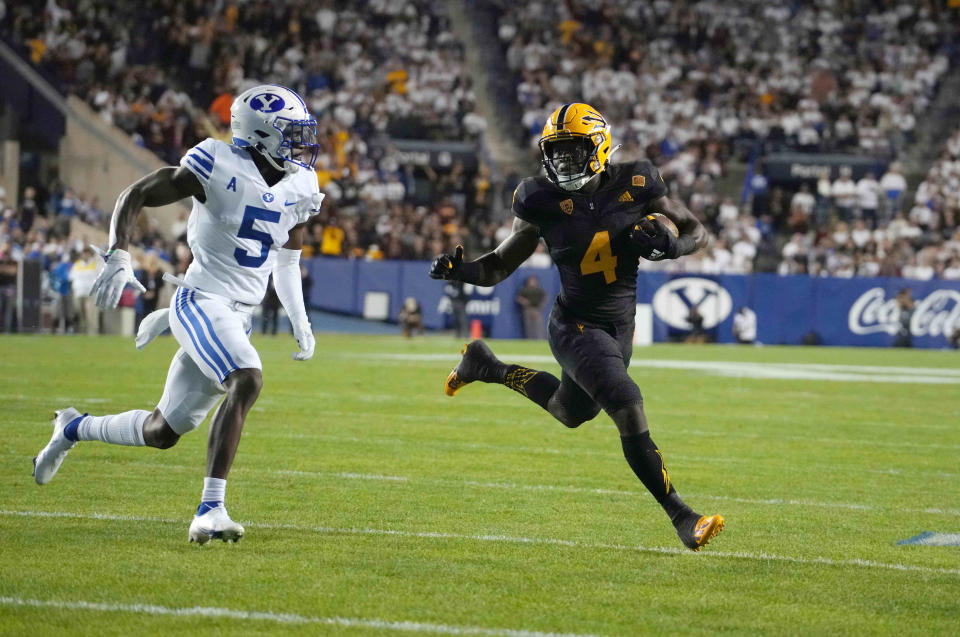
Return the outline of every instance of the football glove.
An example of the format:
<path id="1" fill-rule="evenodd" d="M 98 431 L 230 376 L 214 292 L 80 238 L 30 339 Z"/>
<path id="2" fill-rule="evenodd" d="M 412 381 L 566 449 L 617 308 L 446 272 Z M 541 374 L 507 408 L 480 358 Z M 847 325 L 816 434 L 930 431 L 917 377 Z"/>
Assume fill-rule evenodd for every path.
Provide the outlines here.
<path id="1" fill-rule="evenodd" d="M 656 261 L 676 258 L 677 238 L 660 221 L 644 217 L 629 230 L 628 239 L 632 252 L 647 260 Z"/>
<path id="2" fill-rule="evenodd" d="M 454 255 L 442 254 L 433 261 L 430 272 L 430 277 L 434 279 L 442 279 L 449 280 L 455 278 L 460 268 L 463 261 L 463 246 L 457 245 Z"/>
<path id="3" fill-rule="evenodd" d="M 309 322 L 304 321 L 293 324 L 294 335 L 301 350 L 292 354 L 292 359 L 300 361 L 306 361 L 312 358 L 315 348 L 315 339 L 311 326 Z"/>
<path id="4" fill-rule="evenodd" d="M 91 246 L 95 252 L 105 259 L 106 263 L 97 276 L 90 291 L 90 296 L 94 298 L 97 306 L 103 309 L 111 309 L 116 308 L 124 288 L 128 283 L 134 286 L 142 293 L 146 292 L 146 288 L 136 279 L 132 268 L 130 255 L 127 251 L 119 249 L 114 250 L 110 253 L 105 253 L 96 246 Z"/>

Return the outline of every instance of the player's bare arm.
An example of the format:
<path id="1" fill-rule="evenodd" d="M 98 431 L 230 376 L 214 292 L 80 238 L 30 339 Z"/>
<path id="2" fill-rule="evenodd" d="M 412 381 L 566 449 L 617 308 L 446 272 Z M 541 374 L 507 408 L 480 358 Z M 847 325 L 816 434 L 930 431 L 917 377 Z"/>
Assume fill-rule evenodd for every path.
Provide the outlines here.
<path id="1" fill-rule="evenodd" d="M 127 249 L 133 227 L 143 207 L 154 207 L 166 205 L 190 196 L 198 197 L 202 202 L 204 195 L 203 188 L 198 179 L 189 171 L 182 167 L 169 166 L 159 169 L 137 181 L 122 192 L 117 200 L 111 221 L 108 249 L 106 254 L 96 248 L 106 260 L 106 265 L 99 273 L 91 289 L 91 295 L 95 300 L 97 306 L 103 309 L 111 309 L 117 307 L 125 285 L 130 284 L 145 293 L 145 288 L 134 276 L 131 259 Z"/>
<path id="2" fill-rule="evenodd" d="M 307 224 L 305 223 L 301 223 L 290 230 L 288 240 L 282 247 L 289 250 L 301 250 L 302 248 L 305 231 Z"/>
<path id="3" fill-rule="evenodd" d="M 100 272 L 91 289 L 91 294 L 100 308 L 111 309 L 117 306 L 124 288 L 129 283 L 145 293 L 145 289 L 134 276 L 130 255 L 127 251 L 132 230 L 143 207 L 154 207 L 166 205 L 187 197 L 194 196 L 203 201 L 205 191 L 196 176 L 185 168 L 169 166 L 157 170 L 139 180 L 124 190 L 119 196 L 111 219 L 108 252 L 102 255 L 106 260 L 106 265 Z"/>
<path id="4" fill-rule="evenodd" d="M 495 285 L 505 279 L 533 254 L 539 242 L 539 235 L 535 225 L 515 217 L 511 234 L 494 250 L 473 261 L 463 262 L 463 249 L 459 245 L 454 255 L 444 254 L 436 258 L 431 268 L 430 277 L 437 279 L 452 279 L 486 287 Z"/>
<path id="5" fill-rule="evenodd" d="M 170 204 L 188 197 L 195 197 L 202 201 L 206 198 L 201 183 L 191 171 L 181 166 L 167 166 L 150 173 L 128 187 L 118 197 L 111 221 L 109 250 L 127 250 L 131 232 L 143 207 L 158 207 Z"/>

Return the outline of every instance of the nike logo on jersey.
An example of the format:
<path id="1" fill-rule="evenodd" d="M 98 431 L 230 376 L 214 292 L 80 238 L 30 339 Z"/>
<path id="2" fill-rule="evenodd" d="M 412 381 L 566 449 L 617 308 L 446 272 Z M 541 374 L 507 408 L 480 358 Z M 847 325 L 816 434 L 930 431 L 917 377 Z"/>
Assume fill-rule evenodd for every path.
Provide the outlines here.
<path id="1" fill-rule="evenodd" d="M 290 206 L 295 204 L 296 202 L 297 201 L 291 202 L 285 201 L 284 204 L 284 206 Z"/>

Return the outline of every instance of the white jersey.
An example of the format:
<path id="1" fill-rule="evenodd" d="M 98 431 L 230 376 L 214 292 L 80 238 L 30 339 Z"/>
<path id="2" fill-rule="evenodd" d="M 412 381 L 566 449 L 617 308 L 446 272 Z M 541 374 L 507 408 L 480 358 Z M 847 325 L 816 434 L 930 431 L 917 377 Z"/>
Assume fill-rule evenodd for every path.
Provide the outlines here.
<path id="1" fill-rule="evenodd" d="M 194 198 L 187 229 L 188 243 L 194 258 L 186 273 L 185 280 L 189 286 L 247 304 L 259 304 L 265 295 L 267 282 L 279 248 L 286 244 L 290 230 L 318 212 L 322 199 L 315 171 L 304 168 L 287 175 L 272 187 L 268 186 L 247 150 L 208 137 L 188 151 L 179 164 L 195 174 L 203 186 L 206 198 L 203 203 Z"/>

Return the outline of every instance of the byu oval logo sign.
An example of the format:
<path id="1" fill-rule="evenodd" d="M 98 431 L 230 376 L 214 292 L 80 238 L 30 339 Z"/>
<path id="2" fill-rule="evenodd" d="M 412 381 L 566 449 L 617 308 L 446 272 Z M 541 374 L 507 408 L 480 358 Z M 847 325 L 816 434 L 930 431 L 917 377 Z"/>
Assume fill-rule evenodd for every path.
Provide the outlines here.
<path id="1" fill-rule="evenodd" d="M 709 279 L 696 277 L 683 277 L 669 281 L 658 289 L 653 298 L 652 305 L 656 316 L 672 327 L 678 329 L 691 329 L 692 325 L 688 322 L 687 317 L 692 306 L 696 306 L 703 319 L 703 329 L 710 329 L 723 322 L 729 315 L 732 309 L 732 299 L 729 293 L 717 283 Z"/>
<path id="2" fill-rule="evenodd" d="M 251 107 L 256 111 L 267 113 L 274 113 L 284 108 L 285 104 L 284 100 L 278 95 L 271 93 L 262 93 L 252 97 L 249 103 Z"/>

